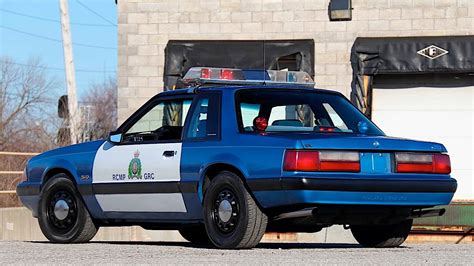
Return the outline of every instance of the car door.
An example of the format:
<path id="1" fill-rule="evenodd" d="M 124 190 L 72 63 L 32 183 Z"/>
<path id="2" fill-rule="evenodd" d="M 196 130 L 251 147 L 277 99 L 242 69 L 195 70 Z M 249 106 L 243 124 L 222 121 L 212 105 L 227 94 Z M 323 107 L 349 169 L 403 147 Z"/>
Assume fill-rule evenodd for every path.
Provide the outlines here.
<path id="1" fill-rule="evenodd" d="M 192 98 L 182 96 L 178 98 L 170 98 L 153 101 L 145 105 L 132 120 L 125 123 L 125 127 L 120 131 L 121 139 L 119 143 L 113 143 L 107 140 L 99 149 L 94 160 L 93 173 L 93 189 L 98 203 L 108 218 L 114 217 L 143 218 L 143 213 L 186 213 L 186 207 L 179 188 L 180 174 L 180 165 L 182 145 L 182 131 Z M 128 213 L 124 217 L 123 213 Z"/>

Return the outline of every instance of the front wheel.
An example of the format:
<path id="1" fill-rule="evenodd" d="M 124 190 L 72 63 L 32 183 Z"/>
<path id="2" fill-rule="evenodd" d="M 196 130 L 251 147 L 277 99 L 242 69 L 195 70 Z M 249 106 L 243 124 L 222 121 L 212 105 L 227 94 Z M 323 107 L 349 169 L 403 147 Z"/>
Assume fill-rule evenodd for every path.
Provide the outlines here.
<path id="1" fill-rule="evenodd" d="M 413 221 L 412 219 L 406 220 L 400 223 L 388 225 L 351 225 L 351 231 L 354 237 L 358 242 L 360 244 L 367 247 L 376 247 L 380 248 L 395 247 L 399 246 L 405 241 L 409 234 L 412 226 Z"/>
<path id="2" fill-rule="evenodd" d="M 259 243 L 265 232 L 267 223 L 267 216 L 262 212 L 246 189 L 241 179 L 235 174 L 231 172 L 225 171 L 217 175 L 213 180 L 205 192 L 204 199 L 204 218 L 206 230 L 210 240 L 217 248 L 236 249 L 253 248 Z"/>
<path id="3" fill-rule="evenodd" d="M 47 181 L 42 191 L 39 203 L 39 215 L 38 219 L 40 228 L 46 238 L 52 242 L 61 243 L 80 243 L 89 241 L 96 235 L 97 228 L 89 214 L 73 182 L 64 174 L 57 174 Z"/>

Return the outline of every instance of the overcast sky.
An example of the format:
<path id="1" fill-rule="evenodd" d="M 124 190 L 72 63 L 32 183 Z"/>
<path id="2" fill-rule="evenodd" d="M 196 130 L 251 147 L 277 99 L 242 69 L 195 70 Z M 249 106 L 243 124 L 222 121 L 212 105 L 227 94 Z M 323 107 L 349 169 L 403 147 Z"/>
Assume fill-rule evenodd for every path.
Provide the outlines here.
<path id="1" fill-rule="evenodd" d="M 25 63 L 29 57 L 40 57 L 43 63 L 49 67 L 48 73 L 55 76 L 62 82 L 64 93 L 66 93 L 65 80 L 64 65 L 61 31 L 60 23 L 59 0 L 0 0 L 0 56 L 9 56 L 19 63 Z M 80 95 L 86 91 L 90 84 L 100 82 L 110 75 L 115 75 L 117 60 L 117 16 L 115 0 L 68 0 L 72 34 L 73 50 L 76 70 L 76 76 L 78 91 Z"/>

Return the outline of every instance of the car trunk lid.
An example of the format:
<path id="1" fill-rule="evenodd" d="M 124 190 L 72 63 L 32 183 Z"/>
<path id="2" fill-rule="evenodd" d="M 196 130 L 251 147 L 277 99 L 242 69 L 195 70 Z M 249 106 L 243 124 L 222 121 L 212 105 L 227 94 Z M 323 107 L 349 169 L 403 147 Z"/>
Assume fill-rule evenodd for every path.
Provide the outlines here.
<path id="1" fill-rule="evenodd" d="M 327 134 L 312 134 L 297 136 L 301 142 L 302 148 L 307 149 L 330 150 L 347 150 L 368 151 L 378 152 L 383 151 L 403 151 L 426 152 L 447 152 L 444 146 L 437 143 L 411 140 L 405 139 L 382 136 L 370 136 L 356 135 L 352 136 L 345 134 L 339 134 L 329 133 Z"/>

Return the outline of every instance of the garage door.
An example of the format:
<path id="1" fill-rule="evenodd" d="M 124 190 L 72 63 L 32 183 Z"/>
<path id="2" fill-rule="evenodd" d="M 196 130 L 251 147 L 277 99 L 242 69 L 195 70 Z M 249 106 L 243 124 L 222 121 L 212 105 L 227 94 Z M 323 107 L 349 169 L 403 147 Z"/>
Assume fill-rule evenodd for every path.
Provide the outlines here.
<path id="1" fill-rule="evenodd" d="M 374 81 L 372 119 L 387 135 L 422 140 L 439 142 L 445 145 L 451 158 L 452 170 L 452 176 L 458 180 L 458 189 L 455 195 L 455 199 L 463 199 L 474 200 L 473 146 L 474 116 L 474 75 L 396 75 L 384 76 L 376 76 Z"/>

